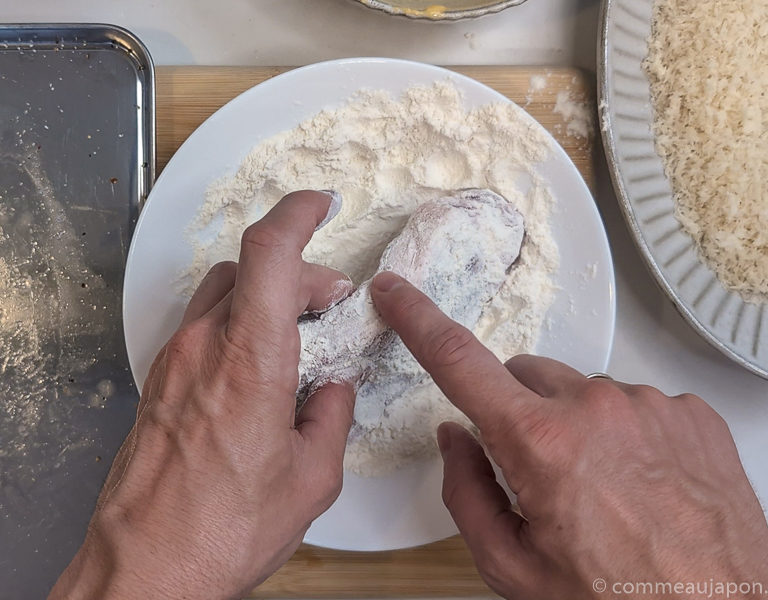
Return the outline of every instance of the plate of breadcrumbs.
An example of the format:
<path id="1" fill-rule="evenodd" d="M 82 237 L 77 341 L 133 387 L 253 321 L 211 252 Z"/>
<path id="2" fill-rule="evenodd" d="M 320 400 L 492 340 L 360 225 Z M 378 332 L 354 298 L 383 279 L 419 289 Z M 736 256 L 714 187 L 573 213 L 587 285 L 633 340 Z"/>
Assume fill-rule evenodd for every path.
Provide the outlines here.
<path id="1" fill-rule="evenodd" d="M 603 8 L 599 113 L 604 142 L 615 188 L 631 232 L 653 275 L 689 323 L 714 346 L 746 368 L 768 379 L 768 0 L 706 0 L 605 0 Z"/>

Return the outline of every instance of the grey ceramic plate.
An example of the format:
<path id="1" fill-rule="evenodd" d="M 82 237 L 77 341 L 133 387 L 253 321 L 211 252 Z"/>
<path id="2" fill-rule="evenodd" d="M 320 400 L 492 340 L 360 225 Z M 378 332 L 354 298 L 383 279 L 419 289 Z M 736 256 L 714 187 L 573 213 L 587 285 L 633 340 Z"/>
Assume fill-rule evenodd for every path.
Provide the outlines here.
<path id="1" fill-rule="evenodd" d="M 687 321 L 710 343 L 736 362 L 760 376 L 768 378 L 768 328 L 765 305 L 745 303 L 738 294 L 725 289 L 711 270 L 699 259 L 693 241 L 682 229 L 674 215 L 674 204 L 671 185 L 665 175 L 662 161 L 655 151 L 650 100 L 650 86 L 642 66 L 647 50 L 647 40 L 651 32 L 652 0 L 604 0 L 602 20 L 599 65 L 600 122 L 609 166 L 617 194 L 632 235 L 653 275 Z"/>

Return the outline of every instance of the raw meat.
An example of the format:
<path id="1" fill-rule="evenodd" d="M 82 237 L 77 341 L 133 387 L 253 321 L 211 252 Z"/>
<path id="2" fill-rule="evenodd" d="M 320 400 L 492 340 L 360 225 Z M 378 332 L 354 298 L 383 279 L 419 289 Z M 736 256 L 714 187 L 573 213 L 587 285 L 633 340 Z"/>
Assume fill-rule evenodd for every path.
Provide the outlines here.
<path id="1" fill-rule="evenodd" d="M 505 198 L 488 190 L 464 190 L 455 195 L 424 203 L 416 209 L 400 234 L 384 249 L 378 271 L 389 270 L 401 275 L 424 292 L 450 317 L 471 329 L 479 320 L 484 306 L 498 293 L 520 252 L 525 232 L 523 217 Z M 348 298 L 321 315 L 300 319 L 301 349 L 297 401 L 300 407 L 314 389 L 328 382 L 354 380 L 365 374 L 376 376 L 377 367 L 397 340 L 395 334 L 381 320 L 371 300 L 369 278 Z M 409 381 L 385 387 L 394 390 L 405 390 Z"/>

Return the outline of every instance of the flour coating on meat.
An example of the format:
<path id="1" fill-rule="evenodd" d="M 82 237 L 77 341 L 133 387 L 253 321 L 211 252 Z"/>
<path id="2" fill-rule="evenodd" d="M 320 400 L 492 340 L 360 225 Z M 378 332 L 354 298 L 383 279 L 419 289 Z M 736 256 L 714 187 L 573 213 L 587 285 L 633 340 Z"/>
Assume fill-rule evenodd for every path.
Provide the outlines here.
<path id="1" fill-rule="evenodd" d="M 425 203 L 416 209 L 401 233 L 384 249 L 377 271 L 392 271 L 404 277 L 424 292 L 450 317 L 471 329 L 476 325 L 486 304 L 495 296 L 506 280 L 511 267 L 519 255 L 525 232 L 523 217 L 506 199 L 488 190 L 465 190 L 454 195 Z M 381 410 L 427 376 L 422 372 L 407 372 L 394 368 L 407 352 L 401 342 L 379 317 L 371 299 L 369 279 L 349 297 L 318 317 L 302 320 L 299 324 L 301 347 L 297 401 L 302 404 L 313 388 L 331 381 L 354 380 L 365 374 L 367 379 L 360 389 L 360 396 L 376 398 L 358 411 L 352 436 Z"/>

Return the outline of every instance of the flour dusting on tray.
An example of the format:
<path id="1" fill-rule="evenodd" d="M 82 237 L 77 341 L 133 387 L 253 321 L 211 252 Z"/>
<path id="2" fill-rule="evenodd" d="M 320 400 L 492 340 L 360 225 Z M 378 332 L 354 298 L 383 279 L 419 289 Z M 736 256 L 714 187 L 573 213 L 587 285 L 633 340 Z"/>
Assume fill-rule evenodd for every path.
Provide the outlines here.
<path id="1" fill-rule="evenodd" d="M 320 112 L 289 131 L 282 132 L 256 145 L 235 174 L 213 184 L 189 234 L 195 257 L 178 284 L 189 295 L 210 266 L 221 260 L 237 260 L 241 233 L 246 226 L 262 217 L 284 194 L 297 189 L 333 189 L 343 194 L 344 204 L 340 215 L 312 238 L 303 258 L 342 270 L 359 285 L 376 271 L 383 249 L 402 229 L 416 207 L 466 188 L 488 188 L 508 199 L 524 217 L 526 237 L 519 257 L 496 296 L 484 306 L 474 331 L 500 358 L 535 350 L 540 329 L 556 292 L 552 279 L 558 265 L 558 252 L 548 224 L 554 200 L 535 168 L 552 154 L 549 139 L 514 106 L 502 103 L 467 110 L 456 87 L 448 81 L 409 89 L 398 99 L 383 91 L 360 91 L 345 105 Z M 345 461 L 346 468 L 363 475 L 378 475 L 434 454 L 436 425 L 445 420 L 465 421 L 407 352 L 392 352 L 382 359 L 370 381 L 360 388 Z M 375 390 L 385 382 L 394 385 L 399 381 L 413 382 L 384 407 Z"/>

